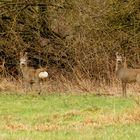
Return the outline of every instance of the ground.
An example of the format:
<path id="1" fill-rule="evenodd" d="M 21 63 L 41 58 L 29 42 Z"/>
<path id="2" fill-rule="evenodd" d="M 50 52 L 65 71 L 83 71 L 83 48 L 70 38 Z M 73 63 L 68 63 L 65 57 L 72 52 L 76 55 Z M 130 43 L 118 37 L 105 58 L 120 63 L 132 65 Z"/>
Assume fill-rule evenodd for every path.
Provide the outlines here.
<path id="1" fill-rule="evenodd" d="M 84 95 L 49 95 L 45 96 L 19 95 L 6 95 L 0 94 L 0 139 L 3 140 L 51 140 L 114 140 L 139 140 L 140 138 L 139 131 L 140 133 L 140 108 L 139 104 L 140 102 L 139 97 L 124 97 L 106 96 Z"/>

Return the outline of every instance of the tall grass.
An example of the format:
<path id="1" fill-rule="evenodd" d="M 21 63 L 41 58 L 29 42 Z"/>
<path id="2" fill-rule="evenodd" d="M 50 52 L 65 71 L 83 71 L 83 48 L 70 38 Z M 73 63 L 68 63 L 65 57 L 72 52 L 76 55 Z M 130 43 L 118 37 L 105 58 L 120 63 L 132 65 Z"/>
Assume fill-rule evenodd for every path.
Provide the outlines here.
<path id="1" fill-rule="evenodd" d="M 117 79 L 110 84 L 106 84 L 104 81 L 100 83 L 100 82 L 91 79 L 85 78 L 84 78 L 78 73 L 77 75 L 76 72 L 71 80 L 70 78 L 63 76 L 65 75 L 56 75 L 55 79 L 48 78 L 48 80 L 42 85 L 41 83 L 41 93 L 42 95 L 47 94 L 70 94 L 87 95 L 92 94 L 97 95 L 101 95 L 122 96 L 121 82 L 117 80 Z M 37 94 L 36 89 L 38 88 L 34 83 L 32 90 L 30 88 L 29 90 L 25 89 L 23 81 L 21 77 L 19 77 L 19 79 L 10 78 L 6 77 L 7 78 L 2 77 L 0 81 L 0 92 L 4 94 L 10 93 L 19 94 Z M 135 84 L 131 84 L 127 86 L 127 89 L 128 95 L 139 95 L 139 90 L 138 92 L 139 86 Z"/>

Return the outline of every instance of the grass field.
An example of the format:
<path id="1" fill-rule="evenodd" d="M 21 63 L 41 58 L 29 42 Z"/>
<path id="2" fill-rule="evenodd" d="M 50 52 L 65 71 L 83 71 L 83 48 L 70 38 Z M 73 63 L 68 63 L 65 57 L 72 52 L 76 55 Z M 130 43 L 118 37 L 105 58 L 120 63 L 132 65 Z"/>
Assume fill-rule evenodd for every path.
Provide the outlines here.
<path id="1" fill-rule="evenodd" d="M 87 95 L 88 96 L 72 95 L 65 95 L 57 96 L 59 95 L 36 96 L 30 96 L 4 95 L 0 95 L 0 140 L 140 140 L 140 111 L 139 100 L 137 98 L 137 104 L 133 97 L 124 98 L 122 97 L 110 97 Z"/>

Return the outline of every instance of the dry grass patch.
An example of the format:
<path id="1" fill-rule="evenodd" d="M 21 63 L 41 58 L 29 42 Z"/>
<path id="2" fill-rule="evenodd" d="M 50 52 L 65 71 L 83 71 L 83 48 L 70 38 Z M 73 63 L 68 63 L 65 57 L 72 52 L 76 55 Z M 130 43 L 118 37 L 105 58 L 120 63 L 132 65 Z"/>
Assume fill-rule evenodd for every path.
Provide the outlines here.
<path id="1" fill-rule="evenodd" d="M 121 85 L 119 81 L 111 81 L 113 82 L 109 85 L 108 86 L 105 82 L 99 83 L 93 80 L 89 79 L 84 79 L 81 74 L 81 76 L 74 76 L 77 78 L 73 79 L 70 79 L 61 75 L 57 76 L 56 74 L 56 79 L 48 79 L 45 84 L 41 85 L 41 95 L 48 94 L 59 94 L 63 95 L 65 94 L 78 95 L 76 94 L 82 95 L 95 94 L 97 95 L 122 96 L 122 94 Z M 2 94 L 7 94 L 7 92 L 10 94 L 20 94 L 37 95 L 38 93 L 38 87 L 37 87 L 34 85 L 32 89 L 28 90 L 25 89 L 22 80 L 23 79 L 17 80 L 12 77 L 6 78 L 2 78 L 1 76 L 0 81 L 0 92 L 4 93 Z M 127 89 L 128 90 L 128 94 L 131 95 L 136 94 L 134 95 L 139 95 L 138 89 L 139 89 L 138 85 L 132 84 L 133 85 L 129 85 Z"/>
<path id="2" fill-rule="evenodd" d="M 84 111 L 83 110 L 79 111 L 69 111 L 62 114 L 54 114 L 49 118 L 50 122 L 48 123 L 40 123 L 28 126 L 30 125 L 22 123 L 19 122 L 6 124 L 3 126 L 1 126 L 1 129 L 16 130 L 21 131 L 19 130 L 30 131 L 50 132 L 57 131 L 64 131 L 62 130 L 68 131 L 76 129 L 81 129 L 88 126 L 97 127 L 107 126 L 111 125 L 128 124 L 132 124 L 140 123 L 140 108 L 138 107 L 134 109 L 123 114 L 117 115 L 119 114 L 99 114 L 95 119 L 94 114 L 88 114 Z M 69 123 L 65 123 L 64 124 L 65 120 L 71 119 L 74 117 L 80 117 L 78 116 L 83 116 L 82 120 L 74 120 L 67 122 Z M 13 119 L 13 117 L 11 116 L 6 116 L 8 117 L 3 116 L 2 115 L 0 119 L 8 120 Z M 15 119 L 15 116 L 14 118 Z"/>

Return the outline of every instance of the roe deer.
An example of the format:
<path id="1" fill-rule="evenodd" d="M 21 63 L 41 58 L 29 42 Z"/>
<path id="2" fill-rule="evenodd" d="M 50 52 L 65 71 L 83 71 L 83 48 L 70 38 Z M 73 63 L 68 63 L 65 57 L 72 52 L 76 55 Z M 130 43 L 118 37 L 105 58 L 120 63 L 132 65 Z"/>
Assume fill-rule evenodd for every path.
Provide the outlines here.
<path id="1" fill-rule="evenodd" d="M 47 79 L 48 75 L 47 68 L 40 68 L 36 69 L 32 67 L 29 67 L 27 63 L 28 59 L 27 56 L 27 52 L 23 53 L 21 51 L 20 56 L 20 68 L 22 73 L 25 86 L 26 89 L 30 87 L 31 89 L 32 87 L 32 86 L 34 83 L 38 86 L 36 87 L 40 89 L 40 83 Z"/>
<path id="2" fill-rule="evenodd" d="M 116 73 L 117 77 L 121 80 L 122 84 L 122 88 L 123 96 L 126 96 L 126 87 L 127 83 L 135 82 L 139 84 L 140 86 L 140 69 L 136 69 L 130 68 L 127 67 L 126 58 L 122 57 L 123 56 L 117 53 L 116 54 Z"/>

